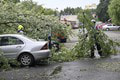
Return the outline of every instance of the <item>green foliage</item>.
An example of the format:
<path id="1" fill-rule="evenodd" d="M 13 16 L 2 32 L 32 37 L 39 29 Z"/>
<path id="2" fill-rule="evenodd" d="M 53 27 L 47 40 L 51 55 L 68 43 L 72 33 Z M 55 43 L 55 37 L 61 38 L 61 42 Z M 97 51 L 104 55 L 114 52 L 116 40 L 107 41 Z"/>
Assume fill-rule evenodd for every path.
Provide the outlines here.
<path id="1" fill-rule="evenodd" d="M 58 37 L 54 34 L 60 34 L 64 36 L 67 36 L 68 34 L 68 33 L 67 29 L 64 29 L 65 25 L 60 23 L 57 17 L 56 18 L 51 16 L 46 16 L 43 15 L 39 16 L 31 16 L 29 17 L 28 15 L 27 20 L 27 22 L 30 22 L 26 24 L 25 22 L 23 25 L 25 28 L 26 35 L 35 39 L 42 39 L 40 38 L 45 39 L 47 39 L 49 33 L 52 32 L 53 34 L 51 35 L 55 38 Z"/>
<path id="2" fill-rule="evenodd" d="M 7 59 L 9 60 L 9 64 L 14 67 L 20 67 L 20 64 L 17 60 L 13 59 Z"/>
<path id="3" fill-rule="evenodd" d="M 13 59 L 9 59 L 7 58 L 2 54 L 4 54 L 1 50 L 0 52 L 0 69 L 3 70 L 7 70 L 11 69 L 11 66 L 19 67 L 20 65 L 20 64 L 17 60 Z"/>
<path id="4" fill-rule="evenodd" d="M 0 0 L 0 2 L 4 3 L 8 3 L 10 2 L 17 3 L 21 1 L 19 0 Z"/>
<path id="5" fill-rule="evenodd" d="M 55 15 L 55 11 L 54 11 L 51 9 L 44 9 L 44 15 Z"/>
<path id="6" fill-rule="evenodd" d="M 52 52 L 53 54 L 51 60 L 54 61 L 61 62 L 65 62 L 72 61 L 77 59 L 76 56 L 73 52 L 71 52 L 73 51 L 68 49 L 64 47 L 62 48 L 61 49 L 59 52 L 54 52 L 54 49 Z"/>
<path id="7" fill-rule="evenodd" d="M 107 12 L 108 8 L 108 7 L 110 0 L 100 0 L 100 3 L 97 7 L 96 14 L 97 12 L 98 18 L 99 20 L 105 22 L 109 19 L 109 16 Z"/>
<path id="8" fill-rule="evenodd" d="M 81 12 L 82 12 L 82 8 L 81 7 L 73 8 L 68 7 L 63 10 L 61 10 L 60 14 L 63 15 L 76 15 Z"/>
<path id="9" fill-rule="evenodd" d="M 120 0 L 111 0 L 110 4 L 108 8 L 108 12 L 111 18 L 113 23 L 119 25 L 120 25 Z"/>
<path id="10" fill-rule="evenodd" d="M 31 1 L 24 1 L 20 3 L 14 4 L 16 3 L 11 3 L 13 2 L 2 4 L 4 3 L 0 3 L 0 10 L 1 8 L 0 17 L 0 27 L 1 25 L 0 33 L 4 34 L 5 33 L 17 33 L 17 28 L 19 24 L 24 26 L 24 31 L 27 36 L 37 39 L 44 38 L 42 39 L 46 39 L 48 35 L 51 32 L 56 34 L 53 34 L 54 37 L 58 37 L 54 35 L 57 34 L 62 34 L 62 36 L 68 36 L 68 32 L 67 28 L 63 28 L 67 25 L 65 25 L 59 22 L 59 18 L 54 16 L 50 16 L 52 15 L 52 10 L 48 9 L 44 9 L 41 5 L 38 5 L 30 0 Z"/>
<path id="11" fill-rule="evenodd" d="M 0 76 L 0 80 L 7 80 L 5 78 L 1 78 Z"/>
<path id="12" fill-rule="evenodd" d="M 94 25 L 91 21 L 91 19 L 88 15 L 84 13 L 84 14 L 85 15 L 81 14 L 79 16 L 80 21 L 84 23 L 84 26 L 80 29 L 83 29 L 83 33 L 82 31 L 79 35 L 79 41 L 76 45 L 73 50 L 74 52 L 77 56 L 78 57 L 83 57 L 87 56 L 91 54 L 91 49 L 94 45 L 96 42 L 100 44 L 102 52 L 104 56 L 108 56 L 108 55 L 117 53 L 116 46 L 119 46 L 119 43 L 114 41 L 110 39 L 109 38 L 103 31 L 94 29 Z M 96 35 L 96 40 L 95 38 Z"/>
<path id="13" fill-rule="evenodd" d="M 10 69 L 10 64 L 8 63 L 8 59 L 4 57 L 2 52 L 0 50 L 0 69 L 5 69 L 6 70 Z"/>
<path id="14" fill-rule="evenodd" d="M 51 9 L 43 8 L 42 5 L 37 5 L 37 3 L 36 3 L 31 0 L 26 0 L 28 1 L 23 1 L 20 3 L 16 4 L 17 6 L 16 7 L 21 9 L 17 9 L 21 11 L 18 12 L 22 13 L 29 14 L 37 15 L 38 16 L 42 14 L 47 15 L 54 15 L 55 13 L 55 11 Z"/>

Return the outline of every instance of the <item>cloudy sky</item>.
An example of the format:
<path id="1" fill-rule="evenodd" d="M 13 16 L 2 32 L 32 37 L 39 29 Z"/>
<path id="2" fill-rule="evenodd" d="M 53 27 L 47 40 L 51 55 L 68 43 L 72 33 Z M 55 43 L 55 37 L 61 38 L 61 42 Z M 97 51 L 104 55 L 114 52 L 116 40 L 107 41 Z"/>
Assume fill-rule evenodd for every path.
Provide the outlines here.
<path id="1" fill-rule="evenodd" d="M 71 7 L 75 8 L 76 7 L 80 7 L 84 8 L 86 6 L 84 5 L 93 4 L 94 3 L 99 4 L 99 0 L 34 0 L 32 1 L 39 3 L 37 4 L 42 4 L 44 7 L 49 8 L 55 9 L 58 8 L 58 10 L 62 10 L 67 7 Z"/>

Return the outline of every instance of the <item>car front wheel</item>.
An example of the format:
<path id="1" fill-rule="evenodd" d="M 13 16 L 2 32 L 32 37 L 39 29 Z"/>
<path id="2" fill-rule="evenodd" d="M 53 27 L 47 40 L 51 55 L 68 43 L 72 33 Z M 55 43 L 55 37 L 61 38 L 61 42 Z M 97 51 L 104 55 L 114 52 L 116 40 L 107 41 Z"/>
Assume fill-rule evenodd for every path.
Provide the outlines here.
<path id="1" fill-rule="evenodd" d="M 33 65 L 34 59 L 32 55 L 28 54 L 22 54 L 21 56 L 20 54 L 19 60 L 22 66 L 29 66 Z"/>

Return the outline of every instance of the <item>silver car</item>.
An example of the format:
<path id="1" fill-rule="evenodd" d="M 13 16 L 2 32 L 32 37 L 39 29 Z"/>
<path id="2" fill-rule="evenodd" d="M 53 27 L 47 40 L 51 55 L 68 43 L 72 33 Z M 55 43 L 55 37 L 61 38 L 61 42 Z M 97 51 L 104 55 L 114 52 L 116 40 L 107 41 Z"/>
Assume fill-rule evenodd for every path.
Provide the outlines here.
<path id="1" fill-rule="evenodd" d="M 46 41 L 37 41 L 29 38 L 23 35 L 15 34 L 3 34 L 5 35 L 0 35 L 0 48 L 4 53 L 4 54 L 6 57 L 16 59 L 20 61 L 21 65 L 25 66 L 32 65 L 36 60 L 48 58 L 50 57 L 50 50 L 48 48 L 48 42 Z"/>
<path id="2" fill-rule="evenodd" d="M 105 30 L 109 31 L 110 30 L 120 30 L 120 26 L 118 26 L 111 24 L 107 24 L 103 26 L 102 29 Z"/>

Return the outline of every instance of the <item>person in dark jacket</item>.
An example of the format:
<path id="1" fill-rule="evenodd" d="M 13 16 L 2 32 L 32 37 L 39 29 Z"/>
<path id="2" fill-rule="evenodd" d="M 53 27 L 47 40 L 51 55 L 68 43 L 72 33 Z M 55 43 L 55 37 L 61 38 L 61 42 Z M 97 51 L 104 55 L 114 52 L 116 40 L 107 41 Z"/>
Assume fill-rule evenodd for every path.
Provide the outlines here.
<path id="1" fill-rule="evenodd" d="M 99 55 L 102 57 L 102 49 L 100 43 L 99 45 L 97 38 L 96 40 L 96 35 L 100 34 L 99 33 L 95 33 L 94 36 L 95 43 L 91 48 L 91 56 L 89 57 L 94 58 L 95 56 L 94 52 L 95 48 L 95 46 L 97 50 Z"/>
<path id="2" fill-rule="evenodd" d="M 91 53 L 90 57 L 93 58 L 95 57 L 95 52 L 94 54 L 95 46 L 97 50 L 99 55 L 102 57 L 103 55 L 102 54 L 102 50 L 101 46 L 98 41 L 97 39 L 97 35 L 99 35 L 99 30 L 97 29 L 95 30 L 98 30 L 94 32 L 93 36 L 95 43 L 91 48 Z M 91 21 L 95 24 L 97 22 L 94 20 Z M 92 28 L 95 29 L 95 27 Z"/>

